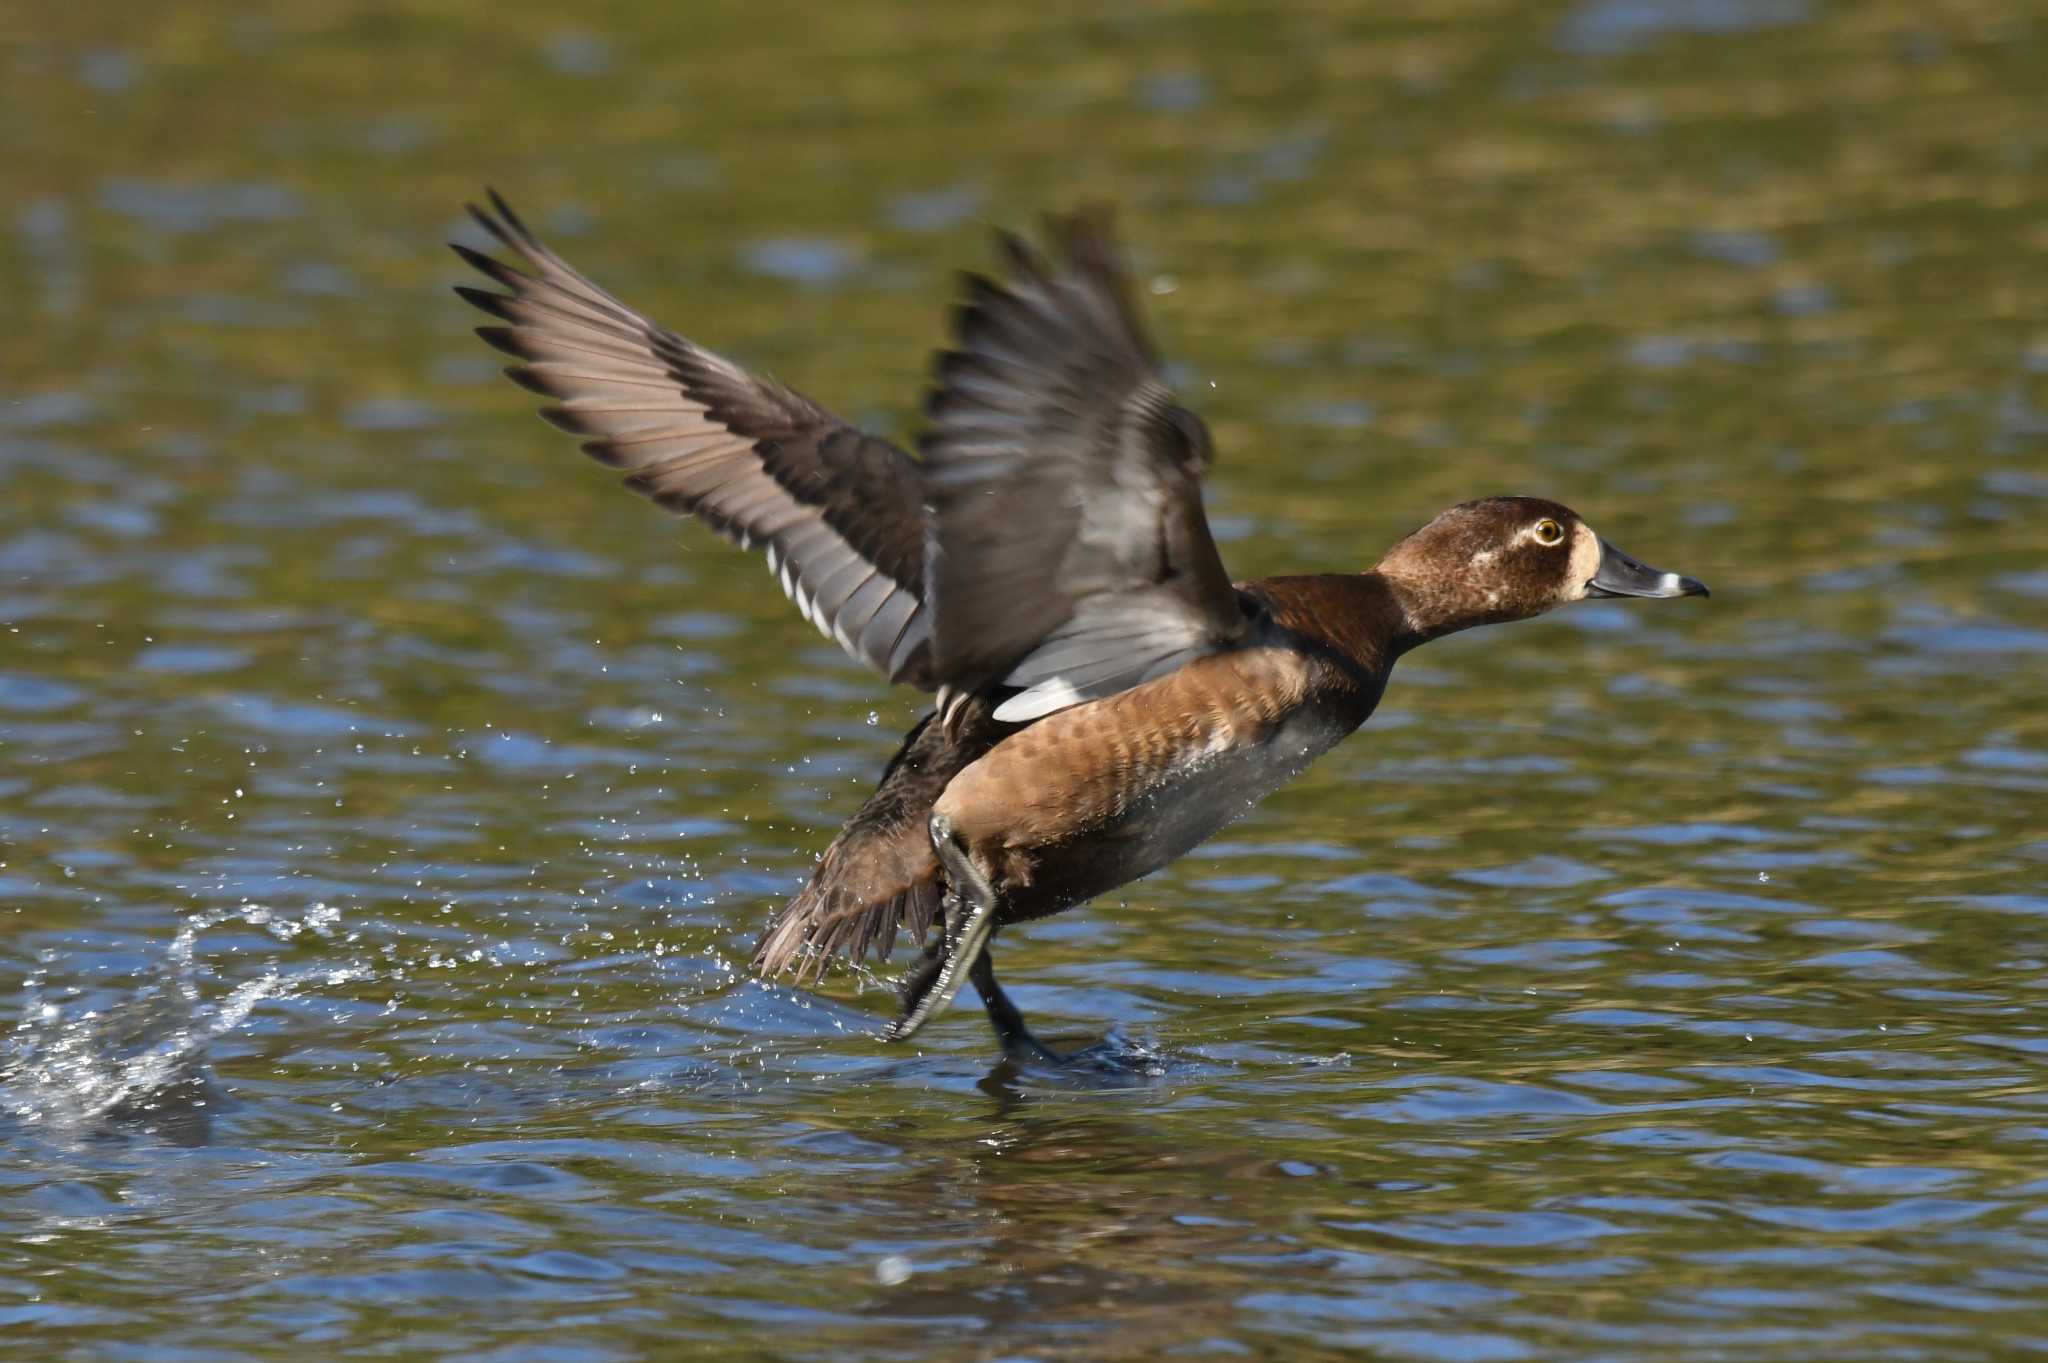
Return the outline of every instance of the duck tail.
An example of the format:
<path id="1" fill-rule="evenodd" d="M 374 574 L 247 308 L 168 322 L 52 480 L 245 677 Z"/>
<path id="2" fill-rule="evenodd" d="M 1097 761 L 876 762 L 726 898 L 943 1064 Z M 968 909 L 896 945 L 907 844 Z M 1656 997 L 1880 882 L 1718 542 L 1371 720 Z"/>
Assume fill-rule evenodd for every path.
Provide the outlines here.
<path id="1" fill-rule="evenodd" d="M 963 751 L 927 713 L 908 734 L 867 801 L 834 839 L 803 889 L 771 917 L 755 949 L 750 968 L 765 979 L 793 970 L 797 984 L 819 980 L 835 955 L 857 961 L 872 951 L 878 959 L 889 956 L 899 932 L 907 929 L 920 943 L 938 915 L 944 894 L 943 874 L 927 828 L 933 804 L 963 763 Z"/>
<path id="2" fill-rule="evenodd" d="M 791 972 L 795 984 L 816 983 L 836 956 L 855 962 L 872 953 L 878 960 L 890 956 L 900 931 L 922 944 L 939 914 L 944 892 L 939 868 L 934 860 L 928 874 L 909 877 L 880 877 L 856 869 L 877 850 L 873 840 L 842 836 L 827 852 L 807 885 L 770 919 L 754 951 L 750 967 L 764 979 Z"/>
<path id="3" fill-rule="evenodd" d="M 751 969 L 765 979 L 790 971 L 798 984 L 819 980 L 835 955 L 856 961 L 870 954 L 886 959 L 903 931 L 922 944 L 942 910 L 948 882 L 932 842 L 929 824 L 933 807 L 949 783 L 1014 727 L 995 723 L 988 698 L 969 695 L 948 706 L 946 723 L 930 711 L 914 726 L 884 772 L 874 792 L 829 846 L 804 888 L 769 920 L 752 956 Z"/>

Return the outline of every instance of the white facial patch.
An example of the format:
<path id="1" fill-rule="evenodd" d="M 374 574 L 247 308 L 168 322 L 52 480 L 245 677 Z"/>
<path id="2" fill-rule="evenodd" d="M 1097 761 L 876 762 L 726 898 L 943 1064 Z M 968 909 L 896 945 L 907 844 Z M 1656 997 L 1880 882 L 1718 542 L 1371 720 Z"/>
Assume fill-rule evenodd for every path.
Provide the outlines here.
<path id="1" fill-rule="evenodd" d="M 1582 600 L 1586 598 L 1592 579 L 1599 569 L 1602 553 L 1599 537 L 1585 523 L 1578 523 L 1575 528 L 1567 580 L 1567 600 Z"/>

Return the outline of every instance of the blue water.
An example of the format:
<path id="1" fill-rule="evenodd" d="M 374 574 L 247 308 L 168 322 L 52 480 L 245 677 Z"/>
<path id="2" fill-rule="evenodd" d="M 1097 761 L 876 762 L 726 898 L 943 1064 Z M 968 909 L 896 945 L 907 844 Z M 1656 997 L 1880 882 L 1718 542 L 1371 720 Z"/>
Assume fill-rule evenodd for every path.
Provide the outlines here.
<path id="1" fill-rule="evenodd" d="M 25 1358 L 94 1359 L 817 1357 L 839 1359 L 1213 1357 L 1501 1360 L 2023 1357 L 2046 1349 L 2048 753 L 2039 693 L 2048 633 L 2048 279 L 2038 247 L 2042 24 L 2004 5 L 1624 4 L 933 16 L 893 4 L 775 16 L 721 5 L 578 19 L 511 0 L 482 15 L 285 6 L 215 19 L 58 13 L 0 62 L 18 191 L 0 225 L 0 274 L 19 314 L 0 343 L 0 985 L 17 1016 L 0 1067 L 0 1331 Z M 1114 897 L 1005 937 L 1005 983 L 1051 1041 L 1100 1048 L 1069 1076 L 1001 1066 L 971 1001 L 900 1049 L 877 1042 L 892 971 L 842 976 L 816 996 L 747 977 L 752 936 L 862 796 L 914 714 L 798 620 L 757 563 L 627 496 L 531 414 L 468 331 L 444 240 L 488 181 L 611 288 L 876 429 L 905 437 L 955 268 L 986 263 L 983 227 L 1090 197 L 1116 199 L 1174 380 L 1216 431 L 1211 516 L 1239 574 L 1354 568 L 1446 502 L 1504 491 L 1560 496 L 1632 553 L 1712 582 L 1711 602 L 1597 605 L 1433 645 L 1406 662 L 1369 728 L 1196 855 Z"/>

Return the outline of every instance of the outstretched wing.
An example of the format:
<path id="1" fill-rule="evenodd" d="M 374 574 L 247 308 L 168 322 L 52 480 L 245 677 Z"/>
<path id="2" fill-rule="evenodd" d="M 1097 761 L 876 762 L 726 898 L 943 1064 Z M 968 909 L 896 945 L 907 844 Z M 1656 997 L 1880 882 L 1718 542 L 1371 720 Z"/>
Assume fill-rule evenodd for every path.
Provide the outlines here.
<path id="1" fill-rule="evenodd" d="M 1023 689 L 997 709 L 996 718 L 1015 723 L 1129 688 L 1245 638 L 1248 624 L 1218 556 L 1201 506 L 1200 479 L 1211 458 L 1207 428 L 1167 390 L 1116 260 L 1106 217 L 1085 215 L 1051 222 L 1051 260 L 1008 233 L 998 238 L 1010 278 L 1002 284 L 971 274 L 954 323 L 958 347 L 939 356 L 923 452 L 932 524 L 924 600 L 934 615 L 933 675 L 964 690 L 999 683 Z"/>
<path id="2" fill-rule="evenodd" d="M 931 612 L 923 605 L 925 541 L 924 469 L 902 449 L 849 426 L 800 394 L 764 379 L 648 320 L 584 277 L 540 242 L 495 192 L 491 212 L 470 208 L 479 224 L 528 268 L 525 273 L 458 244 L 452 249 L 509 293 L 458 287 L 460 296 L 508 325 L 479 327 L 483 339 L 522 361 L 506 371 L 516 382 L 559 403 L 541 410 L 547 421 L 587 440 L 582 449 L 607 465 L 627 471 L 626 484 L 673 512 L 693 514 L 742 547 L 760 544 L 784 590 L 823 633 L 892 680 L 932 690 L 937 683 L 930 666 Z"/>

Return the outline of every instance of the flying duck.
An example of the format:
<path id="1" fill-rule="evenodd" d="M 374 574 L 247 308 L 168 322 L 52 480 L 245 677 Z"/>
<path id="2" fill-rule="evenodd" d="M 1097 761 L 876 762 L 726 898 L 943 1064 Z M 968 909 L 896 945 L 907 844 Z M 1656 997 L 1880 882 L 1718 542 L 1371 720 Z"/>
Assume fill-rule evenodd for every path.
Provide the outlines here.
<path id="1" fill-rule="evenodd" d="M 695 516 L 741 547 L 760 547 L 780 587 L 819 630 L 884 677 L 935 698 L 798 893 L 770 917 L 751 960 L 758 975 L 814 982 L 835 958 L 887 957 L 901 932 L 923 944 L 883 1038 L 911 1038 L 971 980 L 1008 1057 L 1056 1064 L 995 979 L 991 942 L 1002 927 L 1069 909 L 1166 865 L 1244 813 L 1370 717 L 1400 656 L 1422 643 L 1472 626 L 1525 619 L 1584 598 L 1707 596 L 1702 582 L 1648 567 L 1603 540 L 1569 507 L 1537 497 L 1492 497 L 1452 506 L 1394 545 L 1368 571 L 1232 581 L 1210 536 L 1199 488 L 1213 457 L 1208 428 L 1169 390 L 1118 261 L 1105 213 L 1050 219 L 1043 248 L 999 232 L 1002 279 L 965 274 L 948 350 L 938 352 L 917 455 L 845 423 L 816 403 L 651 321 L 564 262 L 496 195 L 472 216 L 524 269 L 458 244 L 453 250 L 506 291 L 456 290 L 498 321 L 477 334 L 516 359 L 507 376 L 550 401 L 540 413 L 662 508 Z"/>

